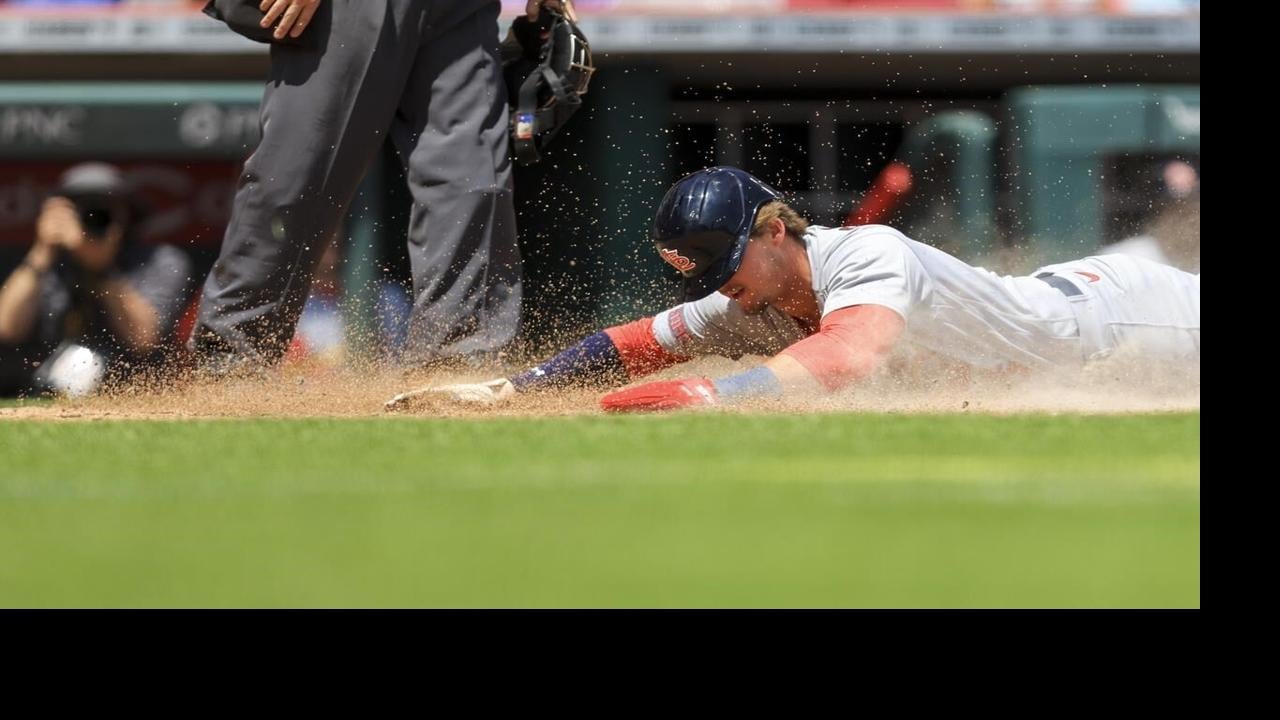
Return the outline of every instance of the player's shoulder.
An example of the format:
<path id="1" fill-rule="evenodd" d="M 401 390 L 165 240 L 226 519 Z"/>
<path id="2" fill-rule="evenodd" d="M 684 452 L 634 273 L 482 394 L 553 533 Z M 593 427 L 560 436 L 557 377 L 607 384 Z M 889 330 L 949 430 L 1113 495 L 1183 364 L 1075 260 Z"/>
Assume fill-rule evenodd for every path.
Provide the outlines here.
<path id="1" fill-rule="evenodd" d="M 883 225 L 861 225 L 857 226 L 831 227 L 811 226 L 806 234 L 806 243 L 810 250 L 821 258 L 827 258 L 833 260 L 844 260 L 862 257 L 872 257 L 901 254 L 907 251 L 909 238 L 895 228 Z"/>
<path id="2" fill-rule="evenodd" d="M 865 225 L 830 227 L 815 225 L 810 225 L 806 233 L 806 239 L 811 238 L 820 242 L 835 244 L 851 244 L 883 242 L 903 242 L 910 239 L 904 234 L 892 226 L 871 224 Z"/>

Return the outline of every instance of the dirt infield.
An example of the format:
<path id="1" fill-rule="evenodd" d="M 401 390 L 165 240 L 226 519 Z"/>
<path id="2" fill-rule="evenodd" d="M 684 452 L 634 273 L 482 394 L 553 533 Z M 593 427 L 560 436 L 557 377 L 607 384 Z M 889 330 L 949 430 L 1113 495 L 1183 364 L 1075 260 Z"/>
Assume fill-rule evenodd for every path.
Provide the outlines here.
<path id="1" fill-rule="evenodd" d="M 785 412 L 1024 413 L 1112 413 L 1196 411 L 1201 407 L 1199 367 L 1153 372 L 1149 366 L 1115 358 L 1077 371 L 1048 374 L 979 374 L 934 366 L 898 367 L 856 387 L 827 397 L 754 402 L 735 406 L 732 411 Z M 399 392 L 426 385 L 485 380 L 494 374 L 437 374 L 407 373 L 399 369 L 337 370 L 292 368 L 277 369 L 259 378 L 218 381 L 184 381 L 161 387 L 133 387 L 89 398 L 0 408 L 0 420 L 70 420 L 239 418 L 250 417 L 366 417 L 387 415 L 382 404 Z M 579 389 L 519 396 L 498 407 L 471 407 L 440 403 L 419 404 L 399 415 L 426 417 L 547 416 L 597 413 L 600 390 Z M 740 370 L 759 359 L 740 362 L 708 358 L 663 372 L 656 378 L 704 375 L 715 377 Z"/>

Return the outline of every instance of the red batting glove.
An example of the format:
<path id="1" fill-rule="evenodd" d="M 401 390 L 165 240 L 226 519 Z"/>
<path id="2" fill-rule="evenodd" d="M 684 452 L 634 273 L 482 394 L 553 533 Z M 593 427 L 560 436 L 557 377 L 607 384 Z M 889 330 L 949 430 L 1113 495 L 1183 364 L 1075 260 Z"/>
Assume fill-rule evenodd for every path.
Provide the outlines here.
<path id="1" fill-rule="evenodd" d="M 653 382 L 621 390 L 604 395 L 600 401 L 602 408 L 610 412 L 644 412 L 670 410 L 689 407 L 716 405 L 718 401 L 717 393 L 711 381 L 705 378 L 692 378 L 679 380 Z"/>

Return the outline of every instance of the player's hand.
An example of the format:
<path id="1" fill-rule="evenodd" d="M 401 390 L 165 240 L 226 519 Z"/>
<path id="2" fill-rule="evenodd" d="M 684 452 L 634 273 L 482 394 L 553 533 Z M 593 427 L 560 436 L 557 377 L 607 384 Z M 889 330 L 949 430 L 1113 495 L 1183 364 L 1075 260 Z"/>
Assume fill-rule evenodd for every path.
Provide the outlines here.
<path id="1" fill-rule="evenodd" d="M 400 394 L 385 403 L 384 408 L 388 411 L 399 411 L 418 405 L 438 403 L 477 407 L 493 406 L 507 400 L 516 394 L 514 386 L 504 377 L 480 383 L 469 383 L 433 386 L 426 387 Z"/>
<path id="2" fill-rule="evenodd" d="M 527 0 L 526 9 L 526 15 L 530 21 L 537 21 L 540 12 L 540 8 L 544 6 L 562 13 L 571 21 L 575 23 L 577 22 L 576 12 L 573 6 L 572 0 Z"/>
<path id="3" fill-rule="evenodd" d="M 706 378 L 693 378 L 680 380 L 652 382 L 617 391 L 604 395 L 600 400 L 601 407 L 608 412 L 647 412 L 669 410 L 692 407 L 719 405 L 719 399 L 712 381 Z"/>
<path id="4" fill-rule="evenodd" d="M 309 24 L 319 6 L 321 0 L 260 0 L 259 9 L 265 13 L 259 25 L 264 28 L 277 24 L 272 36 L 277 40 L 285 39 L 286 35 L 293 38 L 299 37 Z"/>

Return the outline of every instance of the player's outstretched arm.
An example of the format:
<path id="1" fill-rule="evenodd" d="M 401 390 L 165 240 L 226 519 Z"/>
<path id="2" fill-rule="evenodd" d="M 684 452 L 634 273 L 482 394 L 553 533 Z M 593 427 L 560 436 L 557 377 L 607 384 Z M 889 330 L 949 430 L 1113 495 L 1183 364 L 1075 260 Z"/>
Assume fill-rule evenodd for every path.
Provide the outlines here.
<path id="1" fill-rule="evenodd" d="M 867 377 L 886 360 L 905 327 L 904 319 L 892 309 L 878 305 L 860 305 L 835 311 L 824 317 L 819 332 L 790 346 L 763 365 L 743 373 L 718 379 L 696 378 L 643 384 L 607 394 L 600 400 L 603 409 L 616 412 L 652 411 L 722 404 L 754 397 L 770 397 L 835 390 Z"/>
<path id="2" fill-rule="evenodd" d="M 507 400 L 518 393 L 552 390 L 585 385 L 617 386 L 689 359 L 670 353 L 657 342 L 652 330 L 653 318 L 646 318 L 634 322 L 612 327 L 589 335 L 548 360 L 526 371 L 508 378 L 499 378 L 481 383 L 430 386 L 402 393 L 384 404 L 387 410 L 402 410 L 422 400 L 442 400 L 468 405 L 492 405 Z"/>

